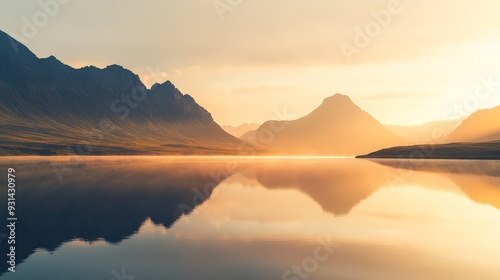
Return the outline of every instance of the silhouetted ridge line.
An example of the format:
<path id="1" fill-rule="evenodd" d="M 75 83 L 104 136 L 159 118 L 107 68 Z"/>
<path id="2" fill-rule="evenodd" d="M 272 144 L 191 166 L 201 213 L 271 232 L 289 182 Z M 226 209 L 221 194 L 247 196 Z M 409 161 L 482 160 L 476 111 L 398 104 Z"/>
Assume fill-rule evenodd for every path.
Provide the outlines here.
<path id="1" fill-rule="evenodd" d="M 53 56 L 40 59 L 27 48 L 0 30 L 0 155 L 52 155 L 65 154 L 84 145 L 89 154 L 98 155 L 137 154 L 234 154 L 246 152 L 244 142 L 226 133 L 213 119 L 210 113 L 198 104 L 191 96 L 182 94 L 170 81 L 155 84 L 150 90 L 143 84 L 138 75 L 118 65 L 111 65 L 101 69 L 92 66 L 75 69 L 61 62 Z"/>

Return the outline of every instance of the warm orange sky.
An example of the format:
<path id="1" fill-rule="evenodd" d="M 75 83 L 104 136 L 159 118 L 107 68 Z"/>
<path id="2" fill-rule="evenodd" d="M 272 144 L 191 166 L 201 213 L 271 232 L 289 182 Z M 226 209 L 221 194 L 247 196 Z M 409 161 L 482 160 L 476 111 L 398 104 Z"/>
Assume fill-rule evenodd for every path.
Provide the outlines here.
<path id="1" fill-rule="evenodd" d="M 41 0 L 40 3 L 63 3 L 44 11 L 37 0 L 0 3 L 0 28 L 24 43 L 40 57 L 54 55 L 64 62 L 76 67 L 92 64 L 101 67 L 111 64 L 119 64 L 139 74 L 146 85 L 170 80 L 183 92 L 191 95 L 212 114 L 218 123 L 236 125 L 246 122 L 262 122 L 285 112 L 290 118 L 303 116 L 319 105 L 324 98 L 338 92 L 350 95 L 355 102 L 382 122 L 389 124 L 414 124 L 458 115 L 449 113 L 451 109 L 465 115 L 478 108 L 500 105 L 500 87 L 481 88 L 481 100 L 474 95 L 477 87 L 482 85 L 481 78 L 500 81 L 500 21 L 498 17 L 500 2 L 493 0 L 438 1 L 384 0 L 345 1 L 321 0 L 310 1 L 294 0 L 197 0 L 193 1 Z M 356 28 L 369 29 L 368 41 L 355 43 Z M 377 25 L 374 21 L 375 14 L 390 16 Z M 28 22 L 39 25 L 36 32 L 24 28 Z M 348 48 L 357 50 L 348 59 L 344 53 Z M 226 3 L 239 3 L 231 7 Z"/>

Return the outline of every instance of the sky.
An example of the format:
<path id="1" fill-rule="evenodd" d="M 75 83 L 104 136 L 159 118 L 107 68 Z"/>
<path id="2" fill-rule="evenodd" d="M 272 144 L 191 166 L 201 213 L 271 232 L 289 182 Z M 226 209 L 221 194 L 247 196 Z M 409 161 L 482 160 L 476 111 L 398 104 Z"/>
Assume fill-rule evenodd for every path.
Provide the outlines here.
<path id="1" fill-rule="evenodd" d="M 138 74 L 147 86 L 169 80 L 182 92 L 192 96 L 222 125 L 237 125 L 247 122 L 261 123 L 270 119 L 294 119 L 304 116 L 320 105 L 323 99 L 336 93 L 348 94 L 354 102 L 384 124 L 410 125 L 468 115 L 481 108 L 489 108 L 500 105 L 500 54 L 500 21 L 498 17 L 500 2 L 493 0 L 418 0 L 312 0 L 166 0 L 162 1 L 144 0 L 36 0 L 14 1 L 0 0 L 0 28 L 26 45 L 40 57 L 55 56 L 64 63 L 77 68 L 92 65 L 102 68 L 112 64 L 119 64 Z"/>

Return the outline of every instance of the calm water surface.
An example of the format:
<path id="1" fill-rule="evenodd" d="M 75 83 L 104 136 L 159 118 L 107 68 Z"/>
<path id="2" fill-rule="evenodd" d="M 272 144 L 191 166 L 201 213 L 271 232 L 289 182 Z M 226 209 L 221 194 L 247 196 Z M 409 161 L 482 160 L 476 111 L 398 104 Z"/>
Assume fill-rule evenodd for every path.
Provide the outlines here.
<path id="1" fill-rule="evenodd" d="M 6 185 L 7 167 L 17 169 L 17 216 L 16 273 L 6 272 L 7 265 L 2 261 L 0 279 L 144 280 L 148 279 L 199 280 L 271 280 L 291 279 L 334 280 L 338 279 L 397 280 L 407 279 L 500 280 L 500 161 L 427 161 L 412 165 L 396 160 L 377 161 L 333 158 L 155 157 L 89 157 L 68 165 L 68 157 L 51 158 L 19 157 L 0 159 L 2 186 Z M 2 260 L 6 258 L 7 244 L 3 238 L 0 244 Z M 5 210 L 7 194 L 3 186 L 0 199 Z M 5 222 L 7 212 L 1 209 L 0 219 Z"/>

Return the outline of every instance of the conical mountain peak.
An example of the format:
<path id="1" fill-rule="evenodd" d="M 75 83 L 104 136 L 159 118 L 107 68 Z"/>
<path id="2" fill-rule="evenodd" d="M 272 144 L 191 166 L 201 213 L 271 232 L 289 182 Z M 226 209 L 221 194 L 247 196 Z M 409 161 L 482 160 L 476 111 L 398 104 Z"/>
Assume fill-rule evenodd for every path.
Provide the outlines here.
<path id="1" fill-rule="evenodd" d="M 348 101 L 352 103 L 352 101 L 348 95 L 340 94 L 341 93 L 337 93 L 332 96 L 325 98 L 325 101 Z"/>
<path id="2" fill-rule="evenodd" d="M 272 131 L 272 127 L 283 127 L 283 131 L 273 134 L 273 141 L 267 144 L 267 148 L 287 154 L 302 155 L 356 155 L 366 151 L 376 150 L 377 147 L 390 147 L 404 142 L 404 140 L 385 127 L 369 114 L 356 105 L 347 95 L 336 94 L 325 99 L 321 105 L 309 114 L 299 119 L 280 123 L 272 122 L 266 122 L 257 130 L 256 135 L 262 134 L 266 131 Z"/>
<path id="3" fill-rule="evenodd" d="M 337 93 L 335 95 L 325 98 L 323 102 L 320 107 L 336 107 L 353 106 L 357 107 L 355 103 L 353 102 L 349 96 Z"/>

